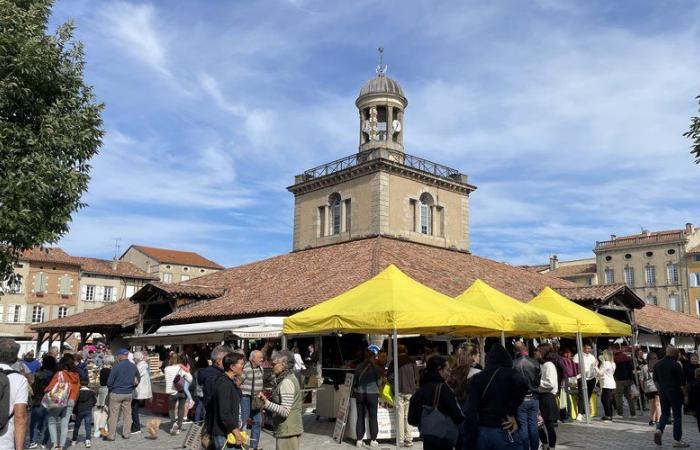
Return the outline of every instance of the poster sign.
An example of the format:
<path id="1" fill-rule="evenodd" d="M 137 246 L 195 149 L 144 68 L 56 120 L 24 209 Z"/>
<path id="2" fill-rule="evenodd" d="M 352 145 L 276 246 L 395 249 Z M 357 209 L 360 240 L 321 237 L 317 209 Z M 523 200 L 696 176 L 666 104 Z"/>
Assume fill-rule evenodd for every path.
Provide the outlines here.
<path id="1" fill-rule="evenodd" d="M 343 389 L 340 390 L 340 398 L 333 435 L 334 442 L 342 443 L 344 437 L 350 406 L 350 400 L 354 376 L 352 373 L 347 373 L 345 379 Z"/>

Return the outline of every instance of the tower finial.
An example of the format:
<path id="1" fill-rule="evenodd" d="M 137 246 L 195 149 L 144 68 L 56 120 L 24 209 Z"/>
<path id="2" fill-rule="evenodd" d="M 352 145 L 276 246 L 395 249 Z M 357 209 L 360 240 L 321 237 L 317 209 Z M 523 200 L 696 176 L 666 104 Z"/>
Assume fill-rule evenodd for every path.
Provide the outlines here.
<path id="1" fill-rule="evenodd" d="M 387 65 L 383 63 L 383 58 L 384 48 L 380 46 L 378 49 L 379 55 L 379 64 L 376 69 L 376 72 L 378 76 L 384 76 L 387 70 Z"/>

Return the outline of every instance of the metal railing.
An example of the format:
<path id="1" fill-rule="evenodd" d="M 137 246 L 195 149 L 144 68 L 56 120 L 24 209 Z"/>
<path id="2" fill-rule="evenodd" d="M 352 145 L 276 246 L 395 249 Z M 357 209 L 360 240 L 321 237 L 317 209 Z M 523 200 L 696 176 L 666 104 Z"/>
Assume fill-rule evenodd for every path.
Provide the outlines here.
<path id="1" fill-rule="evenodd" d="M 661 233 L 620 238 L 603 241 L 596 241 L 596 250 L 604 248 L 652 244 L 677 241 L 684 239 L 684 231 L 679 231 L 677 232 Z"/>
<path id="2" fill-rule="evenodd" d="M 410 168 L 453 181 L 460 181 L 461 174 L 458 170 L 415 156 L 404 153 L 399 151 L 387 149 L 380 149 L 355 154 L 306 170 L 303 174 L 304 181 L 308 181 L 342 171 L 373 159 L 383 159 L 398 163 Z"/>

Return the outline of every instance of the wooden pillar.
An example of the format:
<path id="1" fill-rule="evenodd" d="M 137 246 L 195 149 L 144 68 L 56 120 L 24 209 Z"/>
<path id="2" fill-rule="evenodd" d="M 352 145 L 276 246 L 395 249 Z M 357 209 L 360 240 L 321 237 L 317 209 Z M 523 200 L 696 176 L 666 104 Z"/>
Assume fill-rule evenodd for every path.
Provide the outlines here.
<path id="1" fill-rule="evenodd" d="M 49 332 L 48 341 L 48 343 L 49 351 L 53 345 L 54 339 L 54 334 L 51 330 L 51 332 Z"/>
<path id="2" fill-rule="evenodd" d="M 40 359 L 41 355 L 40 353 L 42 344 L 43 344 L 44 339 L 45 335 L 45 332 L 41 331 L 39 333 L 38 331 L 37 343 L 36 348 L 35 355 L 37 359 Z"/>

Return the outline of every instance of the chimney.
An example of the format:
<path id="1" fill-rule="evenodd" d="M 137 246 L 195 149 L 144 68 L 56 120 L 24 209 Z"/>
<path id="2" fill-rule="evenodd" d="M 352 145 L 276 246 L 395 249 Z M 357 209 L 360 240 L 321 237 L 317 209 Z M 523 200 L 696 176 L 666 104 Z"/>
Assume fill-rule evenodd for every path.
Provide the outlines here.
<path id="1" fill-rule="evenodd" d="M 614 240 L 618 237 L 614 234 L 611 234 L 610 236 L 610 240 Z"/>
<path id="2" fill-rule="evenodd" d="M 693 234 L 695 230 L 695 228 L 693 224 L 691 223 L 686 223 L 685 226 L 685 231 L 687 235 Z"/>
<path id="3" fill-rule="evenodd" d="M 549 266 L 549 270 L 552 271 L 558 268 L 558 259 L 557 255 L 554 255 L 550 256 Z"/>
<path id="4" fill-rule="evenodd" d="M 112 271 L 117 271 L 117 269 L 118 261 L 115 259 L 113 259 L 111 263 Z"/>

